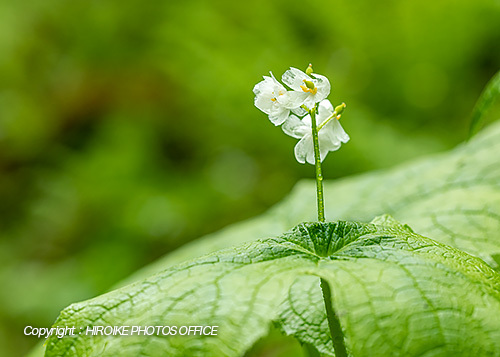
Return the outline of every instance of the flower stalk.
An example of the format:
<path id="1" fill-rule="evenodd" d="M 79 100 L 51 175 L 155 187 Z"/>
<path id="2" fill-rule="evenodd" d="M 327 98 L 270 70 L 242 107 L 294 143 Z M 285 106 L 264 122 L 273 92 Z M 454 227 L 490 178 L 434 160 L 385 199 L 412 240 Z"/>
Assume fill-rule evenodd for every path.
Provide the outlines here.
<path id="1" fill-rule="evenodd" d="M 323 187 L 323 180 L 320 154 L 318 132 L 318 128 L 316 122 L 316 107 L 308 111 L 311 117 L 311 121 L 313 142 L 315 163 L 316 179 L 317 206 L 318 212 L 318 222 L 325 222 L 324 202 Z"/>

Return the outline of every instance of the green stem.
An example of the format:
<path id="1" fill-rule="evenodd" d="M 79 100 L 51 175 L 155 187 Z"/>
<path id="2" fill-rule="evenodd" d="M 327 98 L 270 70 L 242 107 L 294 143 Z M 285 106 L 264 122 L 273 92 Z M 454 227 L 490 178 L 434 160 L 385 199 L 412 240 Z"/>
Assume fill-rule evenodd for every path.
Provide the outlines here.
<path id="1" fill-rule="evenodd" d="M 318 208 L 318 222 L 325 222 L 324 204 L 323 191 L 323 179 L 322 175 L 320 155 L 318 133 L 318 129 L 316 125 L 316 108 L 314 108 L 309 111 L 310 117 L 311 115 L 312 132 L 314 148 L 316 175 L 317 204 Z"/>
<path id="2" fill-rule="evenodd" d="M 336 357 L 347 357 L 347 353 L 344 341 L 344 337 L 338 317 L 333 309 L 332 303 L 331 292 L 328 282 L 321 278 L 321 287 L 323 294 L 328 322 Z M 323 188 L 323 180 L 321 168 L 320 152 L 319 147 L 318 129 L 316 125 L 316 108 L 313 108 L 310 112 L 312 128 L 316 173 L 318 216 L 318 222 L 325 222 Z M 332 115 L 328 120 L 334 117 Z"/>
<path id="3" fill-rule="evenodd" d="M 327 281 L 321 278 L 321 287 L 323 294 L 329 327 L 333 344 L 335 355 L 337 357 L 346 357 L 348 356 L 344 342 L 344 337 L 338 317 L 334 310 L 333 311 L 331 292 L 330 287 Z"/>

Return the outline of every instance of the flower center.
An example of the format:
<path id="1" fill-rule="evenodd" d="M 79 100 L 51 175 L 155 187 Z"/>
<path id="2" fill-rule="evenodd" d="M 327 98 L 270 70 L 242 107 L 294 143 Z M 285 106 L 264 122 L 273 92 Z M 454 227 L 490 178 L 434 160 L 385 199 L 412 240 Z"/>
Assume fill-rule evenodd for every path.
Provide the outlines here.
<path id="1" fill-rule="evenodd" d="M 305 85 L 301 85 L 300 87 L 304 92 L 313 94 L 314 96 L 317 92 L 317 89 L 312 81 L 310 81 L 305 79 L 303 80 L 304 84 Z"/>
<path id="2" fill-rule="evenodd" d="M 278 97 L 284 95 L 284 92 L 283 91 L 279 91 L 275 97 L 271 98 L 272 103 L 273 102 L 276 102 Z M 273 93 L 274 95 L 274 92 Z"/>

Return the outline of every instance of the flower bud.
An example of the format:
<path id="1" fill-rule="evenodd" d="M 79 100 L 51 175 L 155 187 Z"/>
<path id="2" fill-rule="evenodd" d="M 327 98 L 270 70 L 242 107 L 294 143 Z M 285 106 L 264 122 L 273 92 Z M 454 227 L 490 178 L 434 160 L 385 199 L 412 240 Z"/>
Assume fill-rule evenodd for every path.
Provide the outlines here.
<path id="1" fill-rule="evenodd" d="M 341 114 L 344 110 L 346 108 L 346 104 L 344 103 L 340 104 L 339 106 L 335 107 L 335 111 L 337 114 Z"/>
<path id="2" fill-rule="evenodd" d="M 312 64 L 309 64 L 309 65 L 306 70 L 307 71 L 305 71 L 307 75 L 311 75 L 309 74 L 313 73 L 313 71 Z"/>

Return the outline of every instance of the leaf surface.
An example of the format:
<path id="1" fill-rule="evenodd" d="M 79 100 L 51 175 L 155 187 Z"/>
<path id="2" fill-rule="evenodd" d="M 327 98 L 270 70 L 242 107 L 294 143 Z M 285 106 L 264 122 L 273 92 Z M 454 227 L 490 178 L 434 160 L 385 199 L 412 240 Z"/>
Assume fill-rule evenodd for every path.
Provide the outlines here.
<path id="1" fill-rule="evenodd" d="M 217 336 L 156 336 L 90 336 L 83 334 L 61 338 L 50 337 L 45 356 L 240 356 L 268 331 L 271 322 L 277 321 L 283 330 L 314 346 L 327 355 L 333 355 L 319 285 L 320 276 L 328 282 L 332 291 L 332 304 L 339 317 L 344 332 L 347 349 L 353 356 L 430 356 L 443 355 L 466 356 L 496 356 L 500 350 L 500 276 L 481 260 L 412 232 L 408 227 L 384 215 L 370 224 L 348 222 L 312 223 L 301 224 L 279 237 L 255 241 L 214 253 L 164 270 L 144 280 L 82 303 L 73 304 L 62 312 L 54 326 L 75 326 L 77 331 L 88 326 L 164 326 L 219 325 Z"/>

